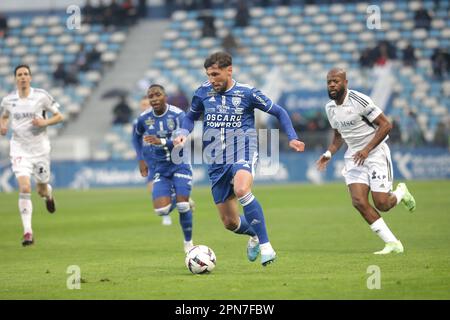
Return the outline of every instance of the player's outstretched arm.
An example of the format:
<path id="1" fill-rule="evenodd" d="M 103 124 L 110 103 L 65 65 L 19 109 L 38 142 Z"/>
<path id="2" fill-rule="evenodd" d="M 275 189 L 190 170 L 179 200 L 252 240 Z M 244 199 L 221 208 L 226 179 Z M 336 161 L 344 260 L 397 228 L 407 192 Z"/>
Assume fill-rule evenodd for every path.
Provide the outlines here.
<path id="1" fill-rule="evenodd" d="M 188 136 L 192 131 L 194 127 L 194 122 L 200 118 L 201 114 L 201 113 L 197 112 L 195 113 L 191 111 L 187 112 L 182 121 L 181 127 L 173 132 L 173 146 L 182 145 L 186 142 Z"/>
<path id="2" fill-rule="evenodd" d="M 342 145 L 344 141 L 340 133 L 335 129 L 334 132 L 334 136 L 332 142 L 325 153 L 321 155 L 319 159 L 316 161 L 316 165 L 318 170 L 321 171 L 325 170 L 328 163 L 331 159 L 332 155 L 336 153 L 340 148 Z"/>
<path id="3" fill-rule="evenodd" d="M 305 143 L 299 140 L 288 114 L 283 108 L 276 104 L 273 104 L 267 112 L 272 115 L 276 117 L 280 123 L 281 127 L 288 137 L 289 141 L 289 147 L 297 152 L 303 152 L 305 148 Z"/>

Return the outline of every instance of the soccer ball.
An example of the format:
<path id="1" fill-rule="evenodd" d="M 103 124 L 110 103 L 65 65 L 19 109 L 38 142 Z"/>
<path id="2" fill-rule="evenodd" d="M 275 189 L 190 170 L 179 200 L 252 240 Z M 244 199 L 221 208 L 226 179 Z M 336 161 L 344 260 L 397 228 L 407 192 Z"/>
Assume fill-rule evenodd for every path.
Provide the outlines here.
<path id="1" fill-rule="evenodd" d="M 215 254 L 212 249 L 204 245 L 196 245 L 186 254 L 185 263 L 187 267 L 193 274 L 197 274 L 208 273 L 212 271 L 215 267 L 216 263 L 216 258 Z"/>

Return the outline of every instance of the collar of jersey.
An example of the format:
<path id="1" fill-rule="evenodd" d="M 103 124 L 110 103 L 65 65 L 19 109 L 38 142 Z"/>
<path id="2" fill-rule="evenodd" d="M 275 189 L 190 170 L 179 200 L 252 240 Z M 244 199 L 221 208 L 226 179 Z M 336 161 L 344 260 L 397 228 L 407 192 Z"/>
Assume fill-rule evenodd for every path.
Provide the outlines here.
<path id="1" fill-rule="evenodd" d="M 166 102 L 166 109 L 164 113 L 160 115 L 158 115 L 155 113 L 153 108 L 152 107 L 152 112 L 155 117 L 163 117 L 169 110 L 169 106 Z"/>
<path id="2" fill-rule="evenodd" d="M 22 99 L 27 99 L 32 96 L 32 95 L 34 92 L 34 88 L 32 87 L 30 87 L 30 91 L 28 96 L 24 98 L 21 98 L 19 94 L 19 90 L 17 88 L 16 93 L 16 95 L 19 100 Z"/>
<path id="3" fill-rule="evenodd" d="M 227 90 L 222 93 L 226 93 L 233 89 L 236 85 L 237 81 L 233 79 L 232 78 L 233 83 L 232 87 L 231 87 Z"/>

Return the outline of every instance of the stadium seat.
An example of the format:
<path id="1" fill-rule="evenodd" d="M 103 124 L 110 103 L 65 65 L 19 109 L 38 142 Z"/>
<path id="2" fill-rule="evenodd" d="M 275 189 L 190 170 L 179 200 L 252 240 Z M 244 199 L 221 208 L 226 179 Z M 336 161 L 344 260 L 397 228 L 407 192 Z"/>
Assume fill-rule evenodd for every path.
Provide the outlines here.
<path id="1" fill-rule="evenodd" d="M 449 20 L 440 13 L 435 14 L 430 31 L 415 29 L 412 6 L 407 1 L 390 1 L 381 3 L 383 32 L 375 32 L 366 28 L 367 10 L 368 3 L 343 3 L 283 6 L 275 6 L 266 8 L 252 7 L 250 11 L 251 18 L 249 27 L 233 29 L 233 34 L 238 40 L 242 50 L 234 55 L 234 70 L 239 73 L 239 79 L 257 86 L 264 82 L 267 73 L 273 65 L 280 65 L 286 76 L 298 83 L 300 87 L 321 89 L 326 71 L 336 64 L 347 68 L 349 77 L 354 85 L 365 86 L 365 80 L 357 69 L 360 53 L 363 49 L 373 46 L 378 40 L 388 40 L 396 44 L 397 54 L 401 58 L 401 51 L 410 42 L 416 47 L 417 68 L 402 68 L 399 63 L 393 63 L 393 72 L 397 80 L 393 90 L 392 109 L 398 115 L 412 109 L 435 109 L 437 105 L 423 102 L 425 96 L 438 97 L 442 86 L 432 78 L 430 59 L 433 49 L 450 44 L 450 24 L 445 23 Z M 218 38 L 202 38 L 197 11 L 178 11 L 173 14 L 170 28 L 165 33 L 162 49 L 150 64 L 150 68 L 145 76 L 150 79 L 159 78 L 163 74 L 162 81 L 181 87 L 188 91 L 194 90 L 204 81 L 203 62 L 205 56 L 220 47 L 220 40 L 234 24 L 235 8 L 223 10 L 214 9 L 218 30 Z M 429 83 L 429 86 L 423 85 L 421 90 L 414 90 L 417 83 Z M 444 108 L 437 106 L 438 113 L 450 108 L 447 103 Z M 424 5 L 431 6 L 433 1 L 428 1 Z M 422 126 L 428 121 L 422 120 Z"/>

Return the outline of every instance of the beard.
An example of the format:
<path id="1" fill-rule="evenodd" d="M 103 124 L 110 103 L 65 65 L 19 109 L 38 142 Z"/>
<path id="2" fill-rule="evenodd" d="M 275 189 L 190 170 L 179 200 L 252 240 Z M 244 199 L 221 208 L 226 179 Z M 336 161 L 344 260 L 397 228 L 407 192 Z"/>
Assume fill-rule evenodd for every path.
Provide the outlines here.
<path id="1" fill-rule="evenodd" d="M 225 92 L 228 85 L 228 82 L 226 81 L 217 89 L 214 88 L 214 90 L 218 93 L 223 93 Z"/>
<path id="2" fill-rule="evenodd" d="M 333 94 L 328 90 L 328 95 L 330 99 L 335 100 L 335 101 L 340 99 L 345 93 L 345 87 L 341 87 L 340 89 L 335 91 Z"/>

